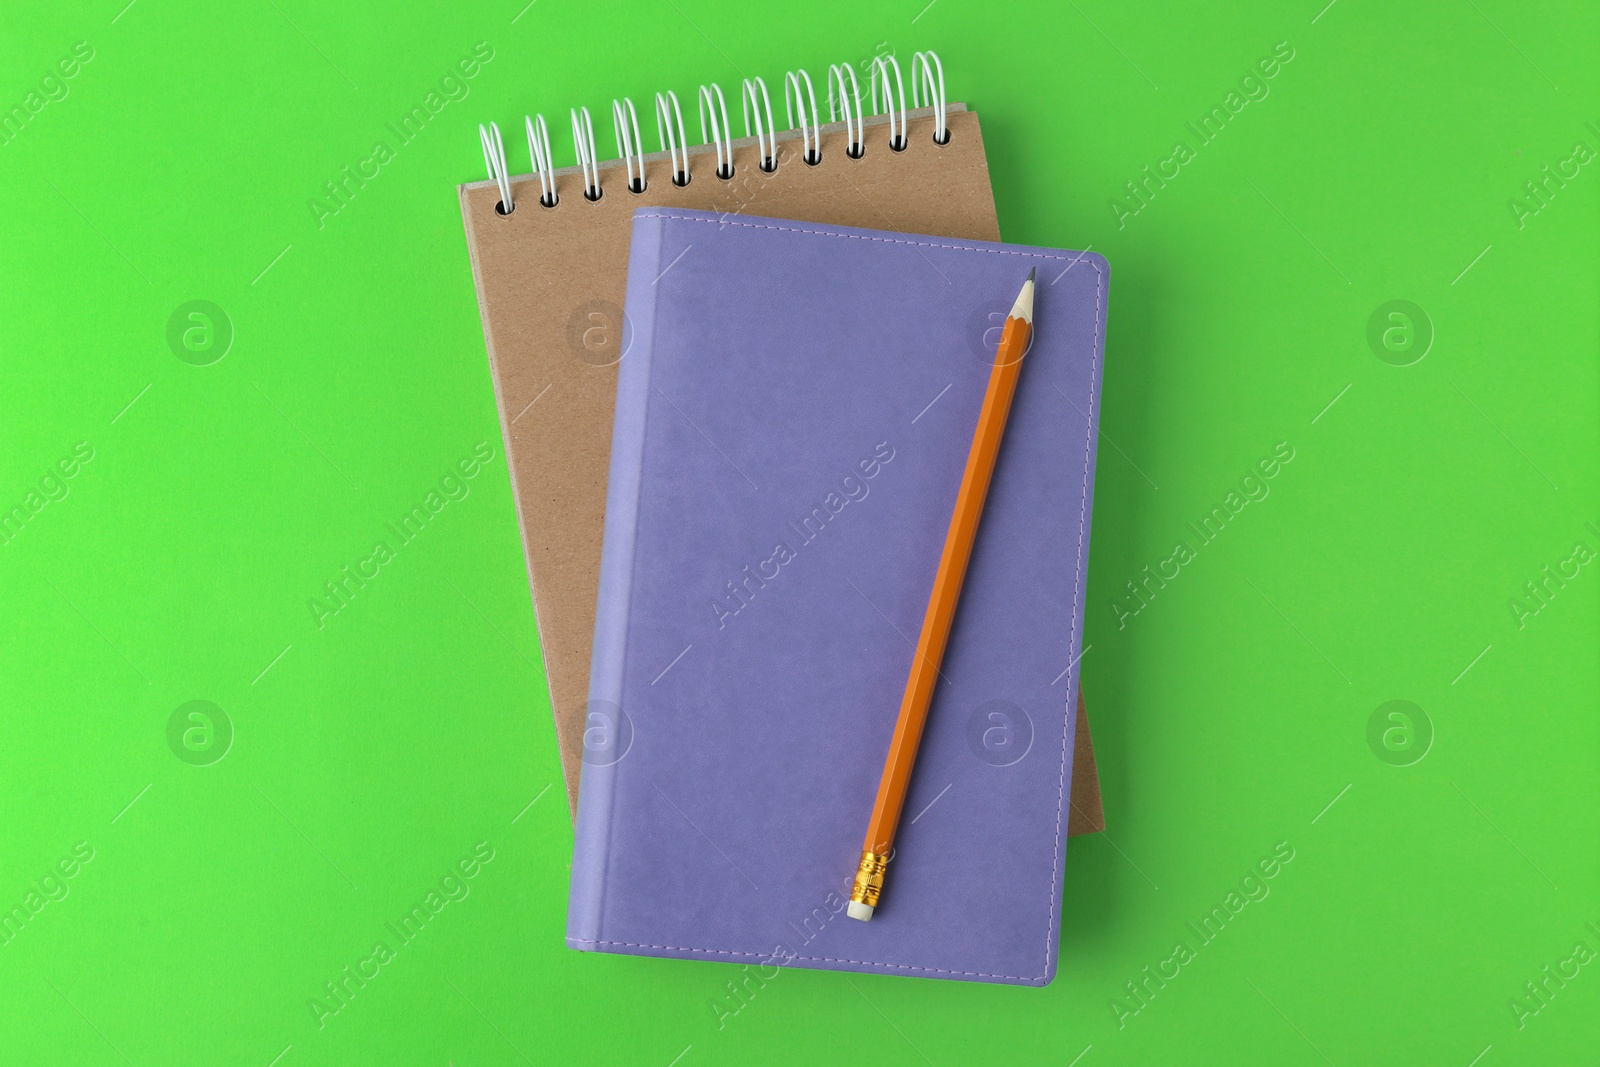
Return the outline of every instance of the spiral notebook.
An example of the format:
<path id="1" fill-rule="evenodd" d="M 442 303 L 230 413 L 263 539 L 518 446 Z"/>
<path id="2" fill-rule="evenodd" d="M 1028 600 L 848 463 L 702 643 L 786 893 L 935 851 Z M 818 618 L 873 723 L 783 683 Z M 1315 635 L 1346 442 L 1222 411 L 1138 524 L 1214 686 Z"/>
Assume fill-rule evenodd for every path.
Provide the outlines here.
<path id="1" fill-rule="evenodd" d="M 761 79 L 746 80 L 735 108 L 751 135 L 733 139 L 726 99 L 717 85 L 702 86 L 690 117 L 699 116 L 703 144 L 690 146 L 681 106 L 674 93 L 657 94 L 655 124 L 664 150 L 644 155 L 638 115 L 629 100 L 613 101 L 611 122 L 619 159 L 598 161 L 593 123 L 585 109 L 574 109 L 571 124 L 579 165 L 553 170 L 547 128 L 542 116 L 523 121 L 534 172 L 512 178 L 499 132 L 492 124 L 482 134 L 492 179 L 461 185 L 459 195 L 529 575 L 569 804 L 576 810 L 585 729 L 592 725 L 587 702 L 618 364 L 631 348 L 634 327 L 623 314 L 632 212 L 651 206 L 718 211 L 725 217 L 763 216 L 994 241 L 1000 239 L 978 116 L 960 103 L 946 103 L 937 61 L 915 64 L 910 110 L 896 61 L 888 56 L 872 64 L 871 92 L 864 95 L 851 67 L 833 67 L 820 105 L 804 70 L 786 76 L 782 110 L 794 128 L 777 131 L 770 97 Z M 1089 733 L 1080 708 L 1071 833 L 1103 829 L 1102 805 Z M 881 75 L 885 112 L 874 113 Z"/>
<path id="2" fill-rule="evenodd" d="M 566 942 L 580 950 L 1044 985 L 1055 972 L 1082 628 L 1109 269 L 1092 253 L 649 207 L 635 212 L 627 303 L 639 336 L 619 371 L 590 697 L 617 729 L 589 732 L 578 819 Z M 993 359 L 969 338 L 968 323 L 1007 309 L 1030 268 L 1039 270 L 1035 325 L 931 707 L 883 895 L 870 924 L 841 917 L 907 676 Z"/>

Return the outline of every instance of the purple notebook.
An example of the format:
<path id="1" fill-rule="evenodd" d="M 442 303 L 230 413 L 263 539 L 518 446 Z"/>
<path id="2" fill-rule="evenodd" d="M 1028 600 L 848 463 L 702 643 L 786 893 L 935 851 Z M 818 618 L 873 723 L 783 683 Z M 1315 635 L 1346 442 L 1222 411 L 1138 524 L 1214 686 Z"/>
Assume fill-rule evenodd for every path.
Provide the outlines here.
<path id="1" fill-rule="evenodd" d="M 1105 260 L 1093 254 L 683 211 L 644 208 L 635 213 L 610 477 L 567 939 L 575 949 L 751 964 L 766 978 L 784 965 L 1043 986 L 1056 970 L 1108 276 Z M 867 924 L 845 917 L 845 905 L 1003 320 L 1031 267 L 1038 267 L 1035 340 L 1026 358 L 878 911 Z"/>

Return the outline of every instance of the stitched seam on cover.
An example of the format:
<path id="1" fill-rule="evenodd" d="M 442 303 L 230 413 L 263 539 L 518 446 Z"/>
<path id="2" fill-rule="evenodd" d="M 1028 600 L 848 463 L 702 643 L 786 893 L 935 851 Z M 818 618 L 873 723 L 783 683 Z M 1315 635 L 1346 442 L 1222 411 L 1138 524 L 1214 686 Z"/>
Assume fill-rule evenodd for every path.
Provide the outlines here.
<path id="1" fill-rule="evenodd" d="M 774 230 L 821 236 L 944 249 L 957 248 L 969 251 L 979 251 L 993 254 L 1062 261 L 1069 257 L 1039 252 L 1010 251 L 1006 249 L 981 247 L 954 239 L 949 244 L 905 239 L 876 237 L 825 230 L 814 230 L 768 224 L 729 220 L 724 218 L 710 219 L 667 212 L 647 213 L 639 210 L 634 218 L 660 218 L 691 222 Z M 1089 266 L 1096 271 L 1097 277 L 1101 274 L 1099 267 L 1091 262 Z M 1084 256 L 1083 252 L 1072 259 L 1074 264 Z M 1099 293 L 1097 284 L 1097 310 L 1099 305 Z M 1098 340 L 1098 320 L 1095 327 Z"/>
<path id="2" fill-rule="evenodd" d="M 969 976 L 1002 978 L 1021 981 L 1036 981 L 1044 976 L 1021 976 L 957 970 L 842 958 L 798 956 L 785 956 L 781 958 L 817 962 L 834 962 L 945 974 L 956 974 Z M 707 949 L 679 946 L 649 944 L 621 941 L 568 938 L 568 943 L 619 946 L 767 959 L 773 958 L 771 953 L 760 953 L 731 950 Z"/>
<path id="3" fill-rule="evenodd" d="M 620 662 L 625 666 L 619 673 L 616 696 L 621 700 L 626 677 L 625 667 L 629 640 L 632 635 L 632 611 L 634 582 L 638 569 L 638 523 L 644 486 L 642 474 L 648 440 L 648 418 L 652 397 L 648 390 L 644 398 L 639 429 L 639 467 L 641 474 L 634 496 L 633 521 L 631 531 L 634 541 L 629 555 L 627 604 L 630 610 L 625 613 Z M 609 889 L 614 856 L 610 844 L 614 837 L 616 813 L 616 783 L 614 778 L 608 793 L 605 830 L 606 850 L 598 890 L 600 898 L 595 913 L 597 919 L 595 932 L 599 933 L 604 924 L 605 902 Z M 653 292 L 650 301 L 650 321 L 648 335 L 651 339 L 649 357 L 652 364 L 654 360 L 654 328 L 659 308 L 659 292 Z M 664 253 L 665 227 L 657 227 L 657 264 Z M 587 734 L 587 710 L 582 723 Z M 610 473 L 608 461 L 607 467 L 608 489 Z"/>
<path id="4" fill-rule="evenodd" d="M 1083 560 L 1088 479 L 1090 472 L 1090 450 L 1093 443 L 1095 375 L 1099 360 L 1101 310 L 1104 292 L 1104 277 L 1097 266 L 1091 263 L 1097 273 L 1095 323 L 1090 362 L 1088 407 L 1084 448 L 1085 461 L 1080 502 L 1080 520 L 1077 559 Z M 1061 856 L 1063 815 L 1066 802 L 1065 781 L 1068 753 L 1066 744 L 1068 728 L 1077 712 L 1069 690 L 1063 722 L 1061 768 L 1058 783 L 1058 815 L 1055 844 L 1057 858 Z M 1044 974 L 1048 973 L 1050 954 L 1050 929 L 1055 923 L 1054 909 L 1062 888 L 1053 869 L 1049 907 L 1050 911 L 1044 943 Z M 1074 613 L 1072 630 L 1069 634 L 1068 649 L 1077 635 L 1078 621 L 1084 613 L 1081 598 L 1082 564 L 1074 578 Z"/>
<path id="5" fill-rule="evenodd" d="M 1063 261 L 1069 257 L 1039 252 L 977 247 L 969 242 L 941 243 L 843 233 L 720 218 L 711 219 L 671 212 L 637 212 L 635 218 L 656 218 L 763 229 L 931 248 L 958 248 L 995 254 Z M 1049 973 L 1050 929 L 1055 923 L 1055 904 L 1061 890 L 1057 872 L 1053 870 L 1042 970 L 1038 976 L 1017 976 L 835 958 L 796 956 L 791 958 L 811 962 L 834 962 L 945 974 L 1001 978 L 1020 981 L 1043 980 Z M 1099 366 L 1100 320 L 1104 294 L 1104 275 L 1099 266 L 1091 262 L 1087 265 L 1096 272 L 1096 307 L 1089 373 L 1089 412 L 1084 449 L 1085 460 L 1080 506 L 1078 554 L 1081 559 L 1085 529 L 1084 510 L 1087 500 L 1087 484 L 1090 470 L 1089 451 L 1092 441 L 1095 372 Z M 1058 803 L 1055 843 L 1056 854 L 1060 856 L 1062 827 L 1065 819 L 1065 773 L 1067 762 L 1067 732 L 1076 708 L 1068 707 L 1063 718 L 1061 769 L 1058 783 Z M 771 955 L 736 951 L 569 938 L 569 942 L 761 958 L 767 958 Z M 1076 634 L 1082 594 L 1081 573 L 1074 578 L 1074 617 L 1068 645 Z M 1085 255 L 1081 253 L 1071 261 L 1075 264 Z"/>

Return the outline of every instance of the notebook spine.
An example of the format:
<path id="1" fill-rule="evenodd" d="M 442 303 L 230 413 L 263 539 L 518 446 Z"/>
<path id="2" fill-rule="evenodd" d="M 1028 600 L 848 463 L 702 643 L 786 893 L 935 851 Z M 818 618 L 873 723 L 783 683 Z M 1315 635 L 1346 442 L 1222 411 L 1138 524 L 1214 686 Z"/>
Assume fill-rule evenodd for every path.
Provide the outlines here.
<path id="1" fill-rule="evenodd" d="M 908 147 L 906 86 L 901 67 L 893 54 L 873 58 L 868 77 L 871 115 L 886 115 L 887 149 L 902 152 Z M 788 133 L 800 134 L 800 161 L 807 166 L 822 165 L 820 106 L 811 77 L 800 68 L 784 74 L 783 101 Z M 829 66 L 826 100 L 830 123 L 843 123 L 847 136 L 845 155 L 859 160 L 869 147 L 861 89 L 853 64 L 834 64 Z M 745 138 L 753 139 L 758 149 L 758 169 L 771 174 L 780 165 L 771 94 L 760 76 L 742 79 L 740 96 Z M 669 181 L 678 188 L 689 185 L 694 177 L 688 137 L 678 96 L 671 89 L 654 95 L 659 150 L 670 164 Z M 734 177 L 732 138 L 725 95 L 715 82 L 698 87 L 699 144 L 715 146 L 714 176 L 727 181 Z M 910 108 L 932 107 L 935 122 L 933 138 L 940 145 L 950 141 L 943 67 L 936 52 L 915 52 L 912 63 Z M 636 108 L 629 97 L 611 101 L 617 160 L 624 163 L 626 188 L 638 194 L 648 186 Z M 586 106 L 569 111 L 582 196 L 593 202 L 606 193 L 595 143 L 594 123 Z M 558 176 L 553 168 L 548 131 L 543 115 L 524 116 L 532 170 L 540 182 L 539 204 L 549 209 L 559 206 Z M 500 188 L 499 214 L 510 215 L 518 206 L 499 125 L 492 122 L 479 126 L 481 146 L 489 176 Z"/>
<path id="2" fill-rule="evenodd" d="M 569 947 L 592 950 L 601 937 L 608 856 L 620 769 L 635 738 L 624 700 L 623 683 L 648 406 L 655 301 L 659 289 L 650 283 L 661 267 L 663 219 L 636 221 L 630 256 L 626 317 L 632 324 L 632 347 L 620 367 L 613 431 L 588 705 L 567 934 Z"/>

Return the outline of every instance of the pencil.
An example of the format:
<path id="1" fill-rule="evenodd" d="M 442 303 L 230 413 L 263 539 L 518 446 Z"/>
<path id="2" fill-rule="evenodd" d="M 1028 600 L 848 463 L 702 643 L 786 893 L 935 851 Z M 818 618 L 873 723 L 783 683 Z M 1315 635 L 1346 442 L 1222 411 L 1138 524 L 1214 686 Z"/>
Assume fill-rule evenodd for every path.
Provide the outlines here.
<path id="1" fill-rule="evenodd" d="M 1032 335 L 1035 271 L 1030 271 L 1004 324 L 942 552 L 869 824 L 847 911 L 850 918 L 870 920 L 879 901 L 891 850 L 934 690 L 1021 369 Z"/>

